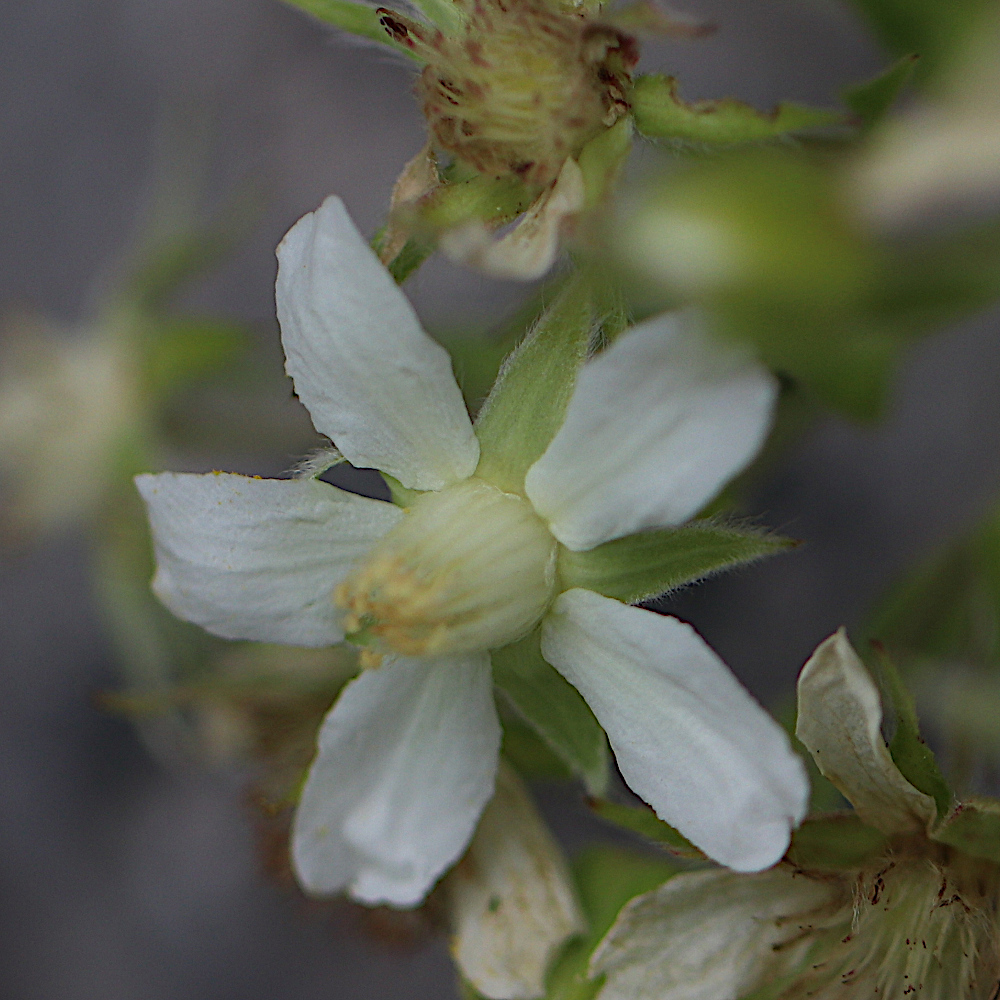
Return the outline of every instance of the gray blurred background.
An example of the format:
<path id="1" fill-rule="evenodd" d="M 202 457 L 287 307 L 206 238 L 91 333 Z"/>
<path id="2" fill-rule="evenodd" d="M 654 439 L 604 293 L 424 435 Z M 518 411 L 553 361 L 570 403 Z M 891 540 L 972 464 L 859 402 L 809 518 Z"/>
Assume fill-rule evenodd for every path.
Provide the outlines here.
<path id="1" fill-rule="evenodd" d="M 214 998 L 447 998 L 455 995 L 445 947 L 438 940 L 392 949 L 362 933 L 357 915 L 344 908 L 316 913 L 263 878 L 238 777 L 194 769 L 167 774 L 150 759 L 127 725 L 94 709 L 92 693 L 114 684 L 114 665 L 88 590 L 86 545 L 68 535 L 0 568 L 0 990 L 4 998 Z M 244 319 L 276 338 L 273 310 L 274 246 L 293 222 L 332 192 L 341 194 L 363 231 L 375 230 L 397 172 L 422 144 L 421 123 L 410 94 L 410 69 L 374 50 L 343 41 L 303 15 L 272 0 L 37 0 L 5 4 L 0 39 L 0 305 L 29 304 L 68 322 L 84 316 L 101 278 L 127 245 L 148 192 L 154 142 L 165 107 L 212 115 L 214 140 L 207 186 L 209 207 L 247 177 L 260 182 L 270 198 L 260 226 L 234 258 L 190 296 L 192 305 Z M 888 421 L 874 430 L 828 419 L 794 449 L 753 501 L 766 522 L 808 542 L 795 553 L 690 591 L 675 602 L 758 695 L 774 704 L 815 644 L 840 624 L 855 625 L 892 574 L 970 524 L 1000 490 L 1000 314 L 995 313 L 923 343 L 905 362 Z M 846 7 L 824 0 L 701 0 L 683 5 L 721 27 L 710 41 L 647 45 L 643 68 L 675 73 L 687 98 L 735 95 L 765 108 L 782 99 L 831 104 L 842 86 L 874 72 L 884 59 Z M 521 293 L 433 262 L 406 288 L 427 322 L 494 316 Z M 572 794 L 547 795 L 546 810 L 571 848 L 593 832 Z M 274 456 L 270 467 L 238 471 L 273 473 L 294 456 Z"/>

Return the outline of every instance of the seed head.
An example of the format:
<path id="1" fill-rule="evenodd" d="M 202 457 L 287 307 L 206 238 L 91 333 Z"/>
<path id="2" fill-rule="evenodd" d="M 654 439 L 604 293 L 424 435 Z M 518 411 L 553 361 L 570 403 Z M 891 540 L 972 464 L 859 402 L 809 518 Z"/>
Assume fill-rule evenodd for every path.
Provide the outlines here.
<path id="1" fill-rule="evenodd" d="M 485 176 L 498 177 L 514 175 L 533 186 L 542 187 L 554 180 L 567 156 L 576 156 L 586 143 L 628 111 L 627 95 L 638 53 L 635 40 L 618 29 L 595 20 L 579 9 L 567 10 L 540 0 L 465 0 L 463 26 L 456 34 L 445 34 L 381 8 L 382 24 L 394 40 L 417 52 L 427 62 L 416 88 L 435 143 Z"/>

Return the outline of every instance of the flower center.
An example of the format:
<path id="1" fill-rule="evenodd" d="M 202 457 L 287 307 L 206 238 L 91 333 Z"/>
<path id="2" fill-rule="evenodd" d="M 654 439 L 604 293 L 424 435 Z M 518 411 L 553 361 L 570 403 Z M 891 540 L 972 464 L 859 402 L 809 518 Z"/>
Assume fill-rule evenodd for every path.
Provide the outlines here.
<path id="1" fill-rule="evenodd" d="M 443 34 L 382 9 L 382 23 L 393 38 L 418 52 L 428 62 L 416 88 L 436 144 L 489 177 L 516 175 L 530 185 L 543 186 L 554 180 L 567 156 L 575 156 L 584 144 L 628 110 L 626 94 L 638 55 L 635 40 L 612 27 L 589 19 L 579 10 L 566 11 L 545 0 L 477 0 L 462 5 L 467 15 L 462 29 L 454 35 Z"/>
<path id="2" fill-rule="evenodd" d="M 1000 871 L 994 866 L 941 848 L 939 858 L 901 855 L 857 875 L 853 903 L 846 906 L 843 925 L 826 930 L 827 943 L 813 950 L 806 973 L 783 998 L 807 996 L 823 1000 L 837 1000 L 842 996 L 905 998 L 912 994 L 928 1000 L 991 1000 L 1000 972 L 1000 956 L 996 909 Z"/>
<path id="3" fill-rule="evenodd" d="M 335 592 L 336 603 L 345 610 L 344 628 L 348 639 L 376 654 L 390 652 L 414 656 L 448 655 L 501 647 L 526 634 L 540 620 L 553 596 L 555 577 L 555 541 L 528 502 L 473 478 L 438 492 L 421 495 L 400 523 L 379 542 L 365 561 Z"/>

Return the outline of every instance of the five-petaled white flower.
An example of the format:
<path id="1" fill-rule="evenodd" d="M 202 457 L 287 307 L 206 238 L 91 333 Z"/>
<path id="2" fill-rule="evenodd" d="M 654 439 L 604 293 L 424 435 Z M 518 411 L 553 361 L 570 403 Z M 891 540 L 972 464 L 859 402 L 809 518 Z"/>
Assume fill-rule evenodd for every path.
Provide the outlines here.
<path id="1" fill-rule="evenodd" d="M 324 722 L 294 823 L 292 856 L 303 887 L 318 894 L 347 890 L 360 901 L 413 905 L 463 852 L 494 787 L 501 733 L 493 698 L 490 654 L 540 628 L 542 654 L 583 696 L 607 733 L 625 780 L 665 818 L 714 859 L 740 870 L 760 870 L 780 858 L 805 808 L 807 782 L 785 736 L 688 624 L 577 587 L 565 588 L 559 572 L 560 552 L 580 553 L 643 529 L 679 525 L 699 510 L 757 451 L 769 425 L 775 390 L 771 376 L 741 355 L 720 350 L 672 316 L 634 327 L 580 369 L 561 424 L 520 479 L 505 475 L 501 452 L 518 444 L 495 425 L 484 435 L 490 402 L 473 428 L 444 350 L 423 332 L 410 305 L 350 221 L 339 199 L 332 198 L 294 226 L 278 249 L 277 305 L 289 373 L 315 424 L 355 466 L 377 468 L 417 495 L 404 507 L 342 491 L 317 479 L 265 480 L 225 474 L 141 476 L 137 483 L 149 506 L 157 553 L 156 592 L 175 613 L 225 637 L 318 646 L 349 639 L 363 646 L 373 666 L 348 685 Z"/>

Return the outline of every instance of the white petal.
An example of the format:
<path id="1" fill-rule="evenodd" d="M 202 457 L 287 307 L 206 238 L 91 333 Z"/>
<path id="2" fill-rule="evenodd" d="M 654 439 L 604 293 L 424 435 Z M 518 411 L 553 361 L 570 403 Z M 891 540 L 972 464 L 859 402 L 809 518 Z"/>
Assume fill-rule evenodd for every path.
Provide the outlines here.
<path id="1" fill-rule="evenodd" d="M 910 784 L 902 775 L 892 759 L 881 733 L 882 707 L 877 688 L 842 629 L 821 644 L 803 668 L 798 681 L 798 718 L 796 735 L 812 754 L 820 771 L 848 798 L 863 821 L 889 835 L 905 832 L 925 832 L 937 815 L 934 800 Z"/>
<path id="2" fill-rule="evenodd" d="M 473 222 L 443 234 L 440 241 L 441 250 L 452 260 L 495 278 L 525 281 L 537 280 L 548 272 L 559 253 L 561 235 L 568 221 L 583 208 L 585 197 L 583 174 L 575 160 L 567 158 L 554 184 L 539 196 L 507 234 L 495 240 L 481 222 Z"/>
<path id="3" fill-rule="evenodd" d="M 580 690 L 607 733 L 624 779 L 654 810 L 714 860 L 740 871 L 756 871 L 776 863 L 786 851 L 792 829 L 801 821 L 807 808 L 808 784 L 801 761 L 794 753 L 785 734 L 689 625 L 578 588 L 560 595 L 542 626 L 542 652 L 546 659 Z"/>
<path id="4" fill-rule="evenodd" d="M 681 874 L 627 904 L 591 959 L 591 974 L 606 974 L 606 983 L 598 1000 L 738 1000 L 796 970 L 814 941 L 802 932 L 804 926 L 814 927 L 840 914 L 838 886 L 807 878 L 784 865 L 766 872 L 748 875 L 719 870 Z"/>
<path id="5" fill-rule="evenodd" d="M 268 480 L 221 473 L 198 475 L 168 473 L 136 477 L 137 486 L 148 506 L 158 568 L 152 585 L 158 597 L 178 616 L 223 637 L 308 646 L 325 646 L 341 640 L 340 611 L 335 607 L 332 592 L 360 557 L 402 517 L 401 511 L 393 505 L 351 494 L 316 480 Z"/>
<path id="6" fill-rule="evenodd" d="M 331 196 L 317 211 L 300 219 L 279 245 L 276 299 L 287 370 L 318 431 L 330 437 L 352 465 L 381 469 L 412 489 L 435 490 L 473 474 L 480 451 L 447 353 L 423 331 L 411 305 L 351 222 L 340 199 Z"/>
<path id="7" fill-rule="evenodd" d="M 522 782 L 510 768 L 501 764 L 495 795 L 485 810 L 466 857 L 449 876 L 446 883 L 454 933 L 452 952 L 464 976 L 483 995 L 494 1000 L 527 1000 L 545 995 L 545 977 L 553 957 L 570 936 L 584 932 L 585 924 L 562 852 L 535 808 Z"/>
<path id="8" fill-rule="evenodd" d="M 641 529 L 681 524 L 696 513 L 755 456 L 767 435 L 777 391 L 776 382 L 763 367 L 749 361 L 743 352 L 715 342 L 694 327 L 692 314 L 665 314 L 634 327 L 582 368 L 564 422 L 547 449 L 526 475 L 525 491 L 541 516 L 547 519 L 555 536 L 571 550 L 584 550 Z"/>
<path id="9" fill-rule="evenodd" d="M 366 671 L 347 686 L 322 726 L 316 756 L 304 787 L 294 823 L 292 848 L 295 868 L 304 889 L 323 896 L 347 889 L 352 897 L 370 904 L 417 905 L 446 868 L 462 854 L 493 791 L 501 733 L 493 701 L 489 658 L 484 654 L 462 658 L 420 659 L 409 658 L 387 659 L 380 668 Z"/>

